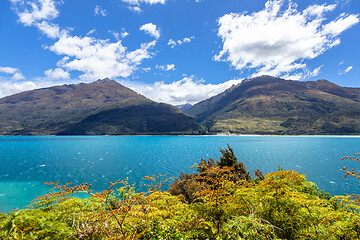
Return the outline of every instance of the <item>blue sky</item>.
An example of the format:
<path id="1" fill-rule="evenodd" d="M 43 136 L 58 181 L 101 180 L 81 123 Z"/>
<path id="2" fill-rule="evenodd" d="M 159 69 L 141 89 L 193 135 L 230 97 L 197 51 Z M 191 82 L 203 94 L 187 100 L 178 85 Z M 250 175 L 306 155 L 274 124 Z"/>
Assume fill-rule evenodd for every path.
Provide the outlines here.
<path id="1" fill-rule="evenodd" d="M 290 1 L 271 0 L 267 1 L 213 0 L 15 0 L 5 0 L 0 2 L 0 97 L 31 89 L 69 83 L 90 82 L 102 78 L 109 77 L 154 100 L 175 104 L 190 102 L 195 103 L 219 93 L 243 79 L 266 74 L 296 80 L 309 80 L 326 79 L 342 86 L 360 87 L 360 23 L 360 0 L 314 1 Z"/>

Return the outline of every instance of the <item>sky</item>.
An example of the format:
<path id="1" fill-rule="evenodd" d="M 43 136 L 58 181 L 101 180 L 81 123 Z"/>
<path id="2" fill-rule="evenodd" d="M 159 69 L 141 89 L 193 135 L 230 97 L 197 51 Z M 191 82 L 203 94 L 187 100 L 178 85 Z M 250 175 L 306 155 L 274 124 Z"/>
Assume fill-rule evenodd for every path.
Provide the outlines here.
<path id="1" fill-rule="evenodd" d="M 360 0 L 335 0 L 331 1 L 311 0 L 254 0 L 250 1 L 236 0 L 31 0 L 0 0 L 0 98 L 23 91 L 63 84 L 86 83 L 105 78 L 113 79 L 153 100 L 173 104 L 195 103 L 220 93 L 245 79 L 263 75 L 269 75 L 291 80 L 308 81 L 325 79 L 345 87 L 360 87 Z"/>

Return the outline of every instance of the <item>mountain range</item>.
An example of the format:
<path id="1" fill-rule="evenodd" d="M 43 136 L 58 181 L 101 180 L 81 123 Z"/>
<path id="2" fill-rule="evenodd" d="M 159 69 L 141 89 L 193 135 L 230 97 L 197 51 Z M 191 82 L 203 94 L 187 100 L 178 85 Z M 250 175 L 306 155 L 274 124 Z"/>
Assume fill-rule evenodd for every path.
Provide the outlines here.
<path id="1" fill-rule="evenodd" d="M 263 76 L 244 80 L 240 83 L 215 96 L 194 105 L 186 104 L 175 107 L 168 104 L 155 102 L 123 86 L 117 82 L 109 79 L 100 80 L 87 84 L 83 83 L 58 86 L 23 92 L 6 97 L 0 99 L 0 135 L 124 135 L 147 134 L 206 134 L 227 133 L 250 134 L 360 134 L 360 89 L 342 87 L 325 80 L 311 81 L 294 81 L 268 76 Z"/>
<path id="2" fill-rule="evenodd" d="M 106 79 L 87 84 L 77 84 L 58 86 L 24 92 L 0 99 L 0 134 L 5 135 L 104 135 L 161 134 L 195 134 L 202 130 L 201 126 L 191 117 L 172 105 L 154 102 L 112 80 Z"/>
<path id="3" fill-rule="evenodd" d="M 351 134 L 360 133 L 360 89 L 341 87 L 335 84 L 325 80 L 311 81 L 296 81 L 286 80 L 269 76 L 262 76 L 255 78 L 244 80 L 239 84 L 228 89 L 224 92 L 211 98 L 198 103 L 186 111 L 189 115 L 193 116 L 210 132 L 250 133 L 253 134 Z"/>

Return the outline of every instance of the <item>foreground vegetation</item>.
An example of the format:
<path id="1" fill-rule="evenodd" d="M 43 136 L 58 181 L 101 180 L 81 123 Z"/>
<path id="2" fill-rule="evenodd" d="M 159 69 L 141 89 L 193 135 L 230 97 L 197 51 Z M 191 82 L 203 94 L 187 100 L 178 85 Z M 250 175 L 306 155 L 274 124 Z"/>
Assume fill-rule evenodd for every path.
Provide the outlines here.
<path id="1" fill-rule="evenodd" d="M 123 181 L 111 182 L 109 189 L 97 193 L 91 192 L 91 185 L 83 184 L 78 186 L 62 185 L 58 183 L 49 183 L 53 188 L 49 193 L 34 200 L 30 208 L 6 214 L 0 215 L 0 239 L 360 239 L 359 196 L 343 196 L 333 197 L 319 190 L 314 183 L 308 182 L 305 176 L 295 171 L 285 171 L 279 167 L 279 171 L 263 175 L 260 170 L 255 171 L 255 179 L 253 179 L 242 163 L 238 162 L 232 150 L 229 146 L 228 149 L 221 149 L 222 155 L 218 161 L 202 159 L 199 164 L 194 166 L 197 171 L 192 174 L 182 173 L 179 178 L 172 183 L 169 191 L 164 191 L 169 179 L 162 175 L 144 178 L 148 181 L 146 192 L 136 192 L 134 187 Z M 74 197 L 73 193 L 87 193 L 90 197 L 83 199 Z M 360 178 L 359 173 L 345 169 L 347 174 Z"/>

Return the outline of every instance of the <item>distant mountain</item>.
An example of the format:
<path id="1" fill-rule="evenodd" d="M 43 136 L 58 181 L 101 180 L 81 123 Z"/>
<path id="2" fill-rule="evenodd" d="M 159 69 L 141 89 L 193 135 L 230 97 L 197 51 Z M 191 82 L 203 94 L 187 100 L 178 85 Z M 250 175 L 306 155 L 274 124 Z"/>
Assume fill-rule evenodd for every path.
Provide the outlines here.
<path id="1" fill-rule="evenodd" d="M 152 101 L 112 80 L 106 79 L 87 84 L 78 84 L 58 86 L 30 91 L 20 93 L 0 99 L 0 134 L 5 135 L 54 135 L 58 134 L 62 135 L 85 134 L 100 135 L 115 134 L 169 134 L 196 133 L 201 130 L 201 126 L 191 117 L 188 116 L 178 109 L 170 105 Z"/>
<path id="2" fill-rule="evenodd" d="M 191 104 L 187 103 L 186 104 L 178 105 L 175 106 L 183 111 L 185 111 L 191 108 L 193 106 Z"/>
<path id="3" fill-rule="evenodd" d="M 191 108 L 186 111 L 189 115 L 193 116 L 211 132 L 253 133 L 258 134 L 347 134 L 360 133 L 360 89 L 341 87 L 335 84 L 325 80 L 311 81 L 293 81 L 267 76 L 263 76 L 245 80 L 220 94 L 196 104 Z"/>

